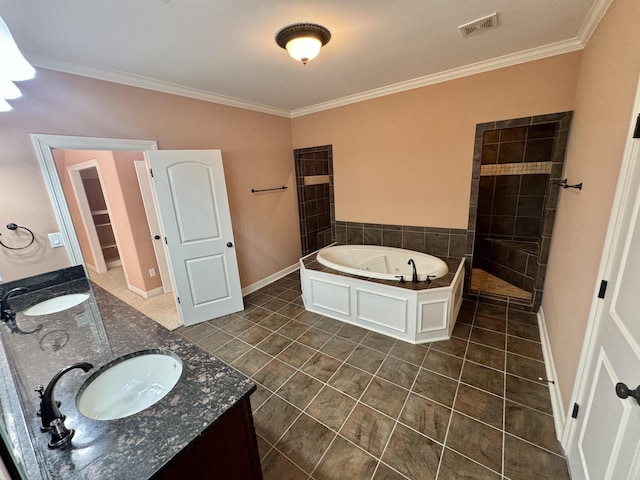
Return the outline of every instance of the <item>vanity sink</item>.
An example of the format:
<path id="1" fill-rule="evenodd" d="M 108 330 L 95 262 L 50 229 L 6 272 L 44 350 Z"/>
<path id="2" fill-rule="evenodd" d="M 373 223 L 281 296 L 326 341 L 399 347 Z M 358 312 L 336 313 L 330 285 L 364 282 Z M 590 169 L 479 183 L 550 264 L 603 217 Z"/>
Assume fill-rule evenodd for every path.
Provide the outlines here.
<path id="1" fill-rule="evenodd" d="M 23 311 L 23 314 L 29 316 L 35 316 L 46 315 L 66 310 L 80 304 L 89 298 L 89 293 L 79 293 L 77 294 L 71 294 L 58 296 L 29 307 Z"/>
<path id="2" fill-rule="evenodd" d="M 179 357 L 170 351 L 158 350 L 154 349 L 131 353 L 115 360 L 103 366 L 88 379 L 81 388 L 76 399 L 76 404 L 80 413 L 89 418 L 96 420 L 115 420 L 133 415 L 155 404 L 170 392 L 180 378 L 182 371 L 182 362 Z"/>

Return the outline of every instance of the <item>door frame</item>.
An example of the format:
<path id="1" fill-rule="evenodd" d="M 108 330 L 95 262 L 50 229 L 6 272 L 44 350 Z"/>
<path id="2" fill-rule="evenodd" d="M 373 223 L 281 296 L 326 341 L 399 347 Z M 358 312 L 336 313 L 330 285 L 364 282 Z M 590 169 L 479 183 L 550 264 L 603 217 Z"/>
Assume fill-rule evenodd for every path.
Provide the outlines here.
<path id="1" fill-rule="evenodd" d="M 633 139 L 637 116 L 640 112 L 640 77 L 639 75 L 624 151 L 613 204 L 602 252 L 602 256 L 599 268 L 579 362 L 573 389 L 569 404 L 571 409 L 574 404 L 584 405 L 592 387 L 594 378 L 590 371 L 589 367 L 599 354 L 596 346 L 597 334 L 603 314 L 604 301 L 597 296 L 600 288 L 600 281 L 610 279 L 615 253 L 614 247 L 622 224 L 625 207 L 625 200 L 634 201 L 634 196 L 628 195 L 631 181 L 631 173 L 634 166 L 633 161 L 640 148 L 640 139 Z M 564 427 L 561 442 L 564 450 L 568 453 L 573 442 L 577 441 L 576 437 L 579 433 L 577 427 L 577 422 L 571 421 Z M 640 469 L 640 448 L 636 453 L 635 461 L 636 467 Z"/>
<path id="2" fill-rule="evenodd" d="M 150 140 L 119 139 L 40 134 L 30 134 L 31 139 L 42 173 L 45 185 L 48 192 L 56 219 L 58 223 L 68 257 L 71 265 L 82 265 L 87 276 L 89 275 L 74 228 L 58 174 L 52 149 L 75 150 L 133 151 L 157 150 L 157 142 Z"/>

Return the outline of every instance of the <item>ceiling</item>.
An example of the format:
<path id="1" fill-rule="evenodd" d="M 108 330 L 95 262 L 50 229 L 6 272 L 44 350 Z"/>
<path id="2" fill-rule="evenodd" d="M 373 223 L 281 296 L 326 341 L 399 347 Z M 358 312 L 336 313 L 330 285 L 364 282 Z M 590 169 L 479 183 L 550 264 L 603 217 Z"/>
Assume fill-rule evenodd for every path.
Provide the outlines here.
<path id="1" fill-rule="evenodd" d="M 504 66 L 582 48 L 611 0 L 222 0 L 0 0 L 0 12 L 26 58 L 35 66 L 148 88 L 285 116 L 298 115 Z M 305 65 L 291 59 L 273 40 L 281 27 L 296 22 L 322 23 L 333 35 L 318 57 Z M 457 27 L 497 11 L 499 27 L 464 39 Z"/>

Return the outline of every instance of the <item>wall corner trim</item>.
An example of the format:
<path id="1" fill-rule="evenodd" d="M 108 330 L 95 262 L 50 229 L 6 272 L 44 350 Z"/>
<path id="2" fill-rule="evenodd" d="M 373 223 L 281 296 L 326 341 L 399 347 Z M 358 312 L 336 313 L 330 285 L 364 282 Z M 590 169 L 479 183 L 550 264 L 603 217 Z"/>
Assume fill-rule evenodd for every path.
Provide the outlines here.
<path id="1" fill-rule="evenodd" d="M 540 306 L 537 316 L 544 359 L 547 378 L 554 380 L 554 383 L 548 383 L 549 388 L 553 415 L 557 439 L 560 441 L 563 439 L 566 422 L 566 416 L 559 387 L 557 374 L 554 362 L 543 310 Z"/>
<path id="2" fill-rule="evenodd" d="M 245 296 L 258 290 L 296 271 L 300 268 L 299 262 L 292 265 L 270 275 L 261 280 L 250 285 L 242 289 L 242 295 Z"/>

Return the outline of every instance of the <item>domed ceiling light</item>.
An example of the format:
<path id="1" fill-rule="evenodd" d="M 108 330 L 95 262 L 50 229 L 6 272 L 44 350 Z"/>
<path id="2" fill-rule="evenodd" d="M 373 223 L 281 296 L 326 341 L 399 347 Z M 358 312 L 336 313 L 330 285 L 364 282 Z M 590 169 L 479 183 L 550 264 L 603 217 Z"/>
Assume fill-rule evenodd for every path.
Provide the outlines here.
<path id="1" fill-rule="evenodd" d="M 13 107 L 5 100 L 18 98 L 22 95 L 13 82 L 31 79 L 35 76 L 35 70 L 24 57 L 18 48 L 6 24 L 0 16 L 0 112 L 10 111 Z"/>
<path id="2" fill-rule="evenodd" d="M 275 41 L 281 47 L 287 50 L 291 57 L 305 64 L 314 58 L 319 54 L 321 47 L 328 43 L 331 37 L 330 31 L 326 28 L 320 25 L 311 23 L 296 23 L 283 28 L 276 34 Z"/>

